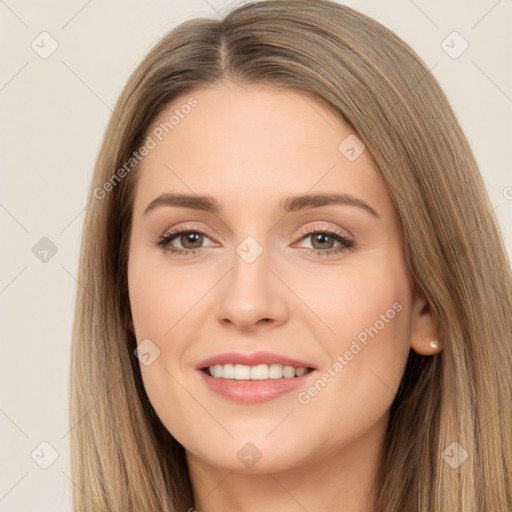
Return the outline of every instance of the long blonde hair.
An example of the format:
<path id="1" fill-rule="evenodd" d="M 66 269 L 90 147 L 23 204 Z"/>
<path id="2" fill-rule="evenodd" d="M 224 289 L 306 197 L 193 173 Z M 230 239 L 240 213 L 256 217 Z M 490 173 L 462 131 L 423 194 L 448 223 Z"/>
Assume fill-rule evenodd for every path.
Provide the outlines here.
<path id="1" fill-rule="evenodd" d="M 376 512 L 510 512 L 512 508 L 512 275 L 500 231 L 474 157 L 443 92 L 427 67 L 403 41 L 377 22 L 345 6 L 326 0 L 270 0 L 242 5 L 219 21 L 202 18 L 184 22 L 163 37 L 132 74 L 115 106 L 100 149 L 89 194 L 81 248 L 72 351 L 70 410 L 72 474 L 75 512 L 185 511 L 194 506 L 192 489 L 183 447 L 173 438 L 159 420 L 146 397 L 135 352 L 136 339 L 128 327 L 130 316 L 127 282 L 127 257 L 134 192 L 138 168 L 115 174 L 142 144 L 152 121 L 177 95 L 229 79 L 241 83 L 263 83 L 307 93 L 328 105 L 362 139 L 386 183 L 402 229 L 405 254 L 415 293 L 426 296 L 445 348 L 440 354 L 430 358 L 411 352 L 400 388 L 393 405 L 381 462 Z M 444 461 L 442 455 L 451 444 L 468 458 L 456 468 Z"/>

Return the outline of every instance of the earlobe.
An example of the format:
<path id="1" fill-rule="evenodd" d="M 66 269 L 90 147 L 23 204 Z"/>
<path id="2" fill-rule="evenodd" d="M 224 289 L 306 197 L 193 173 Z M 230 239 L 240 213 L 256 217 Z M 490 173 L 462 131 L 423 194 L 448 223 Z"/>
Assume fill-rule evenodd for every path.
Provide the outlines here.
<path id="1" fill-rule="evenodd" d="M 411 348 L 418 354 L 427 356 L 436 354 L 442 351 L 443 347 L 441 340 L 439 338 L 437 330 L 428 302 L 424 296 L 420 296 L 414 304 L 412 316 L 411 339 Z"/>
<path id="2" fill-rule="evenodd" d="M 437 338 L 419 337 L 411 337 L 411 346 L 415 352 L 421 355 L 434 355 L 442 351 L 443 347 L 441 342 Z"/>

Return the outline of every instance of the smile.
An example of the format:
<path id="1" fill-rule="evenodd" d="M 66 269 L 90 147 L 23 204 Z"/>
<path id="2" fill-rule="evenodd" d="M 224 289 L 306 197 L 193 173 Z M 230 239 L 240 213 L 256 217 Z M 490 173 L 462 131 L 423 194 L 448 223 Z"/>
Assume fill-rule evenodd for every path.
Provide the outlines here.
<path id="1" fill-rule="evenodd" d="M 262 403 L 290 392 L 305 384 L 316 371 L 314 367 L 307 363 L 268 352 L 259 352 L 252 354 L 230 353 L 221 354 L 201 362 L 196 368 L 210 391 L 232 401 L 243 403 Z"/>

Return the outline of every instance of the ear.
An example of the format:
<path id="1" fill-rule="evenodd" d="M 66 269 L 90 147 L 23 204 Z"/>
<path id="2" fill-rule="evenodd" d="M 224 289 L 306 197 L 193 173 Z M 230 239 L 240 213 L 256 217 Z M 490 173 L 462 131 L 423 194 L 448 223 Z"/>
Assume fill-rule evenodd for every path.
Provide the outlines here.
<path id="1" fill-rule="evenodd" d="M 437 329 L 428 302 L 422 293 L 414 302 L 412 312 L 411 337 L 411 348 L 418 354 L 427 356 L 434 355 L 442 351 L 443 347 L 440 338 L 439 340 Z"/>

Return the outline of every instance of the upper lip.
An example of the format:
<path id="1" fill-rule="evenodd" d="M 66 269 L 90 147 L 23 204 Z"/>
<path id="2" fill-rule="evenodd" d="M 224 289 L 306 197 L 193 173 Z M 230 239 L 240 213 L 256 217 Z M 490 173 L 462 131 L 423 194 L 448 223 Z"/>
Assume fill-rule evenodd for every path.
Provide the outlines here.
<path id="1" fill-rule="evenodd" d="M 261 364 L 280 364 L 284 366 L 291 366 L 295 368 L 313 368 L 313 366 L 309 363 L 285 356 L 273 353 L 260 351 L 254 353 L 246 354 L 235 352 L 228 352 L 211 357 L 200 362 L 196 365 L 196 369 L 200 370 L 219 364 L 241 364 L 251 366 L 255 366 Z"/>

